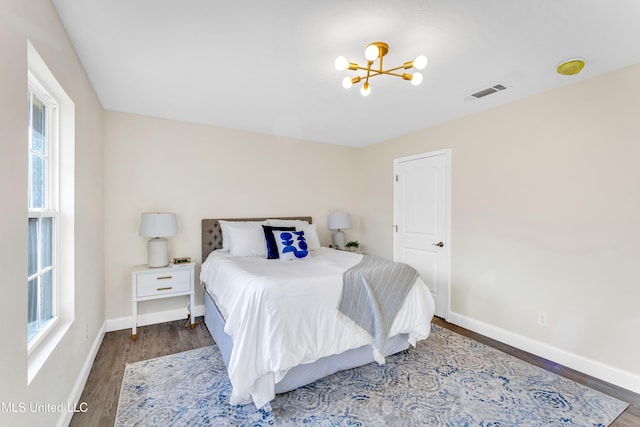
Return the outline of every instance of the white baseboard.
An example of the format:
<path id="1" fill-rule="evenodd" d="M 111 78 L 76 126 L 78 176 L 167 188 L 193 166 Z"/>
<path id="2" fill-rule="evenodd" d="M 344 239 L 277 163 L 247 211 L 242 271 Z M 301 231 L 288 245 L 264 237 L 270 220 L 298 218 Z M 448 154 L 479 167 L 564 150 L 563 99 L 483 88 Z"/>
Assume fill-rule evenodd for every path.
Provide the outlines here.
<path id="1" fill-rule="evenodd" d="M 640 376 L 567 351 L 497 327 L 457 313 L 451 312 L 448 321 L 454 324 L 538 356 L 613 384 L 636 393 L 640 393 Z"/>
<path id="2" fill-rule="evenodd" d="M 138 326 L 143 326 L 148 325 L 183 319 L 186 319 L 187 314 L 184 309 L 175 309 L 171 310 L 138 315 Z M 106 332 L 110 332 L 118 330 L 129 329 L 132 327 L 132 316 L 124 317 L 106 320 Z M 204 316 L 204 305 L 199 305 L 194 307 L 194 317 Z"/>
<path id="3" fill-rule="evenodd" d="M 104 322 L 95 339 L 88 355 L 71 392 L 68 401 L 67 411 L 63 411 L 58 421 L 57 426 L 60 427 L 68 426 L 74 414 L 74 410 L 81 411 L 87 410 L 86 403 L 80 402 L 80 399 L 90 372 L 102 342 L 105 334 L 106 322 Z"/>

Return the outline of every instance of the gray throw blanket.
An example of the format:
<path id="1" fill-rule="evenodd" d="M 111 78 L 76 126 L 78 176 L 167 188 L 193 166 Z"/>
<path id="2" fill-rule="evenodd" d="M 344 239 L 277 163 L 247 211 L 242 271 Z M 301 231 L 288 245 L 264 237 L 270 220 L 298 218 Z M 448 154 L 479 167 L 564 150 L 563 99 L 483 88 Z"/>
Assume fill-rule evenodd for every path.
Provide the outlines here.
<path id="1" fill-rule="evenodd" d="M 376 256 L 364 256 L 363 260 L 343 274 L 343 289 L 342 296 L 339 306 L 339 312 L 347 316 L 373 337 L 374 358 L 378 363 L 383 364 L 385 346 L 388 335 L 395 318 L 417 277 L 417 273 L 415 269 L 407 264 L 394 262 Z"/>

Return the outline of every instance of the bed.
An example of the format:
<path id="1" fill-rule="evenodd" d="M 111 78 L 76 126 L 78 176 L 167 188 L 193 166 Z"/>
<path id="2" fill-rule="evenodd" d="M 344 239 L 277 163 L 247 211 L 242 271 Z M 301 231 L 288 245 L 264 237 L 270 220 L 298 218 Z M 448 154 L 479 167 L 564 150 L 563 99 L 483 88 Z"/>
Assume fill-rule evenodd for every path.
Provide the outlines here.
<path id="1" fill-rule="evenodd" d="M 428 288 L 419 277 L 412 284 L 378 354 L 372 349 L 374 339 L 361 328 L 338 312 L 344 272 L 361 263 L 364 255 L 321 247 L 311 217 L 288 217 L 284 218 L 202 219 L 202 265 L 200 278 L 205 290 L 205 323 L 221 351 L 233 389 L 229 403 L 234 405 L 253 403 L 259 408 L 267 407 L 276 394 L 292 390 L 339 371 L 367 364 L 403 350 L 428 337 L 435 304 Z M 250 247 L 249 229 L 255 241 L 255 227 L 263 225 L 288 230 L 294 229 L 308 240 L 308 255 L 302 260 L 285 261 L 267 258 L 266 251 L 237 249 Z M 228 238 L 230 246 L 225 245 L 223 234 Z"/>

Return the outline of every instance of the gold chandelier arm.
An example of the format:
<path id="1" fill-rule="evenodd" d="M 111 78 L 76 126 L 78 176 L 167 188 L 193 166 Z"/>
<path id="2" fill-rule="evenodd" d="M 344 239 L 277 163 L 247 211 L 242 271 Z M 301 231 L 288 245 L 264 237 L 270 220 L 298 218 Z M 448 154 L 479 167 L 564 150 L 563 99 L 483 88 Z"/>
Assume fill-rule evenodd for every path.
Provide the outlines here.
<path id="1" fill-rule="evenodd" d="M 392 74 L 389 72 L 391 72 L 405 68 L 404 66 L 399 66 L 383 71 L 382 72 L 382 73 L 387 74 Z"/>
<path id="2" fill-rule="evenodd" d="M 404 74 L 400 74 L 392 72 L 389 70 L 381 72 L 377 70 L 371 70 L 369 74 L 363 78 L 371 78 L 379 75 L 383 75 L 383 74 L 395 76 L 402 77 L 404 78 Z"/>
<path id="3" fill-rule="evenodd" d="M 370 66 L 366 67 L 364 67 L 354 63 L 354 65 L 356 65 L 357 66 L 349 69 L 352 70 L 361 70 L 367 72 L 371 72 L 380 73 L 376 70 L 371 70 Z"/>
<path id="4" fill-rule="evenodd" d="M 384 72 L 379 74 L 393 75 L 392 76 L 404 77 L 404 74 L 400 74 L 392 72 L 389 70 Z"/>
<path id="5" fill-rule="evenodd" d="M 372 77 L 371 72 L 372 74 L 371 66 L 373 65 L 373 61 L 369 61 L 368 63 L 366 79 L 365 78 L 365 83 L 368 83 L 369 78 Z M 375 72 L 375 70 L 372 71 Z"/>
<path id="6" fill-rule="evenodd" d="M 382 70 L 372 69 L 369 67 L 364 67 L 357 65 L 357 67 L 353 68 L 349 68 L 352 70 L 361 70 L 367 72 L 371 77 L 375 75 L 385 74 L 394 75 L 402 77 L 402 74 L 393 73 L 393 71 L 396 71 L 404 68 L 404 66 L 400 66 L 396 67 L 386 70 Z"/>

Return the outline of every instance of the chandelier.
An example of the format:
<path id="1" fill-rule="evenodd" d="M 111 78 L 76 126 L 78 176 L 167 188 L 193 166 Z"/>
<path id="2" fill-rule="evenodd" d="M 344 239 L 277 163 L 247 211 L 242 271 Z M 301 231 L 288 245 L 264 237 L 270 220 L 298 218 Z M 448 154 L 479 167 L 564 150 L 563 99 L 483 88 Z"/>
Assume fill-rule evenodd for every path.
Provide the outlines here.
<path id="1" fill-rule="evenodd" d="M 366 72 L 365 76 L 346 77 L 342 80 L 342 84 L 345 89 L 350 89 L 353 85 L 364 81 L 360 91 L 363 96 L 367 96 L 371 93 L 371 89 L 369 81 L 372 77 L 385 74 L 400 77 L 411 82 L 415 86 L 419 85 L 422 81 L 422 74 L 418 72 L 410 73 L 402 73 L 397 71 L 403 69 L 407 70 L 413 68 L 421 70 L 426 67 L 428 61 L 425 55 L 419 55 L 412 61 L 405 62 L 403 65 L 385 70 L 383 68 L 383 58 L 388 52 L 388 44 L 383 42 L 373 42 L 366 47 L 365 52 L 365 57 L 367 60 L 367 67 L 362 67 L 356 63 L 350 62 L 343 56 L 337 57 L 334 63 L 335 67 L 338 71 L 343 71 L 347 69 L 355 71 L 362 70 Z M 373 66 L 377 59 L 379 62 L 378 66 Z"/>

